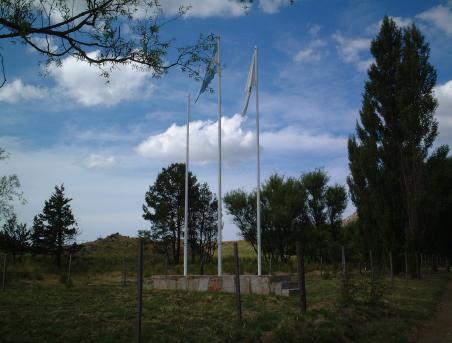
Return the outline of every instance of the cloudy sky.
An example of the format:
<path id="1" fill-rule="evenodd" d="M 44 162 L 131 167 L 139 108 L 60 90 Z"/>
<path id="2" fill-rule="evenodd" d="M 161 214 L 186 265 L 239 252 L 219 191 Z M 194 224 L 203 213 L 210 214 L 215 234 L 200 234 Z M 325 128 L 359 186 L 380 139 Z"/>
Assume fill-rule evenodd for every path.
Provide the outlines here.
<path id="1" fill-rule="evenodd" d="M 223 146 L 224 150 L 223 189 L 227 191 L 239 187 L 250 191 L 255 185 L 255 106 L 250 106 L 247 119 L 237 115 L 243 103 L 243 90 L 254 46 L 259 47 L 262 166 L 263 179 L 276 172 L 291 177 L 316 168 L 325 168 L 333 182 L 344 183 L 348 172 L 346 142 L 357 120 L 367 69 L 372 60 L 368 47 L 384 15 L 392 16 L 400 26 L 414 21 L 422 30 L 431 46 L 431 61 L 439 72 L 436 93 L 440 105 L 437 113 L 440 123 L 439 142 L 450 144 L 452 137 L 452 1 L 326 1 L 300 0 L 289 6 L 285 0 L 258 0 L 245 12 L 240 4 L 232 0 L 196 0 L 186 17 L 165 27 L 166 33 L 182 46 L 194 42 L 200 33 L 218 33 L 222 37 L 223 87 Z M 141 217 L 144 194 L 160 170 L 171 162 L 184 160 L 186 94 L 197 94 L 200 84 L 175 69 L 158 81 L 146 73 L 127 67 L 115 70 L 108 85 L 96 69 L 69 57 L 64 59 L 61 67 L 50 67 L 44 78 L 41 65 L 42 57 L 28 47 L 3 41 L 0 46 L 4 59 L 8 82 L 0 91 L 0 145 L 12 154 L 7 163 L 2 163 L 1 172 L 19 174 L 27 204 L 15 207 L 21 220 L 30 224 L 52 192 L 55 185 L 64 183 L 73 205 L 74 213 L 82 231 L 81 242 L 116 232 L 132 235 L 149 225 Z M 216 192 L 216 138 L 217 114 L 216 94 L 204 94 L 192 108 L 191 141 L 193 172 Z M 184 0 L 163 1 L 166 14 L 175 14 L 181 3 L 190 4 Z M 237 238 L 237 230 L 226 216 L 224 237 L 229 240 Z M 348 206 L 347 215 L 354 211 Z"/>

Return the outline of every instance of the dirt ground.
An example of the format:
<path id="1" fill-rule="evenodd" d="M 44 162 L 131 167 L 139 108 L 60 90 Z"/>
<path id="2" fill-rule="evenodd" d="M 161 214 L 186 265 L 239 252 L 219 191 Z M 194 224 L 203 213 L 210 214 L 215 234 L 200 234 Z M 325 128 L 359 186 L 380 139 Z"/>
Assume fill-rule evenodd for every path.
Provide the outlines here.
<path id="1" fill-rule="evenodd" d="M 424 327 L 419 330 L 414 341 L 420 343 L 452 343 L 452 279 L 448 283 L 437 310 L 436 316 Z"/>

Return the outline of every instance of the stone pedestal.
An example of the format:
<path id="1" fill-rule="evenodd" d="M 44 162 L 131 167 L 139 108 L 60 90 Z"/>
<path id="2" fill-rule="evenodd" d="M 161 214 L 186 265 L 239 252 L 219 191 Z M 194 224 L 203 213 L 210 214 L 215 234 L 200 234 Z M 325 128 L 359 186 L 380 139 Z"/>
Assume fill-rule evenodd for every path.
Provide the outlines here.
<path id="1" fill-rule="evenodd" d="M 144 287 L 150 289 L 173 289 L 195 291 L 224 292 L 235 293 L 234 280 L 234 275 L 225 275 L 221 276 L 209 275 L 191 275 L 187 276 L 175 275 L 155 275 L 145 281 Z M 289 276 L 275 276 L 265 275 L 261 276 L 251 275 L 240 275 L 240 286 L 242 294 L 261 294 L 266 295 L 270 294 L 281 295 L 290 295 L 289 289 L 293 290 L 297 288 L 296 283 L 291 282 Z"/>

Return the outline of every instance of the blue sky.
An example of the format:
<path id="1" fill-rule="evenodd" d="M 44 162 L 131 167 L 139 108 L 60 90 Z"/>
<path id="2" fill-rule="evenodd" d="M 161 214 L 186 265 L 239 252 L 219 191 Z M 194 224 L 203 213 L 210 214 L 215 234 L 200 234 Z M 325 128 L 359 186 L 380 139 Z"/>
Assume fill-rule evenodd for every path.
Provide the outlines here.
<path id="1" fill-rule="evenodd" d="M 452 1 L 296 1 L 292 6 L 281 0 L 256 0 L 246 13 L 237 2 L 222 0 L 201 0 L 192 2 L 193 7 L 185 18 L 165 27 L 165 36 L 177 38 L 176 44 L 185 45 L 194 41 L 200 32 L 221 34 L 223 71 L 223 146 L 224 150 L 223 191 L 239 188 L 250 190 L 255 187 L 255 115 L 252 97 L 247 119 L 239 116 L 244 97 L 243 91 L 254 46 L 259 46 L 262 170 L 263 179 L 276 172 L 291 177 L 316 168 L 325 168 L 332 181 L 344 184 L 348 172 L 346 140 L 353 132 L 359 109 L 368 65 L 372 62 L 368 47 L 384 15 L 392 16 L 402 26 L 414 22 L 420 27 L 431 47 L 431 61 L 438 71 L 438 82 L 435 91 L 440 104 L 437 113 L 440 124 L 438 143 L 452 143 Z M 8 82 L 0 91 L 0 145 L 12 154 L 7 163 L 2 165 L 2 172 L 19 174 L 27 204 L 15 206 L 21 220 L 31 225 L 33 216 L 38 213 L 56 185 L 64 182 L 82 233 L 79 240 L 89 240 L 116 232 L 134 236 L 138 229 L 150 227 L 141 217 L 144 194 L 160 170 L 171 162 L 184 160 L 186 95 L 196 93 L 201 85 L 175 69 L 161 79 L 153 79 L 149 74 L 129 68 L 115 69 L 107 86 L 96 69 L 69 57 L 63 61 L 62 67 L 50 67 L 44 78 L 41 56 L 25 46 L 4 41 L 0 45 L 4 58 Z M 216 125 L 217 111 L 216 94 L 204 94 L 192 108 L 192 169 L 200 181 L 207 182 L 216 192 Z M 237 231 L 230 219 L 225 217 L 224 239 L 237 239 Z M 170 16 L 185 0 L 161 1 Z M 354 212 L 350 205 L 345 213 Z"/>

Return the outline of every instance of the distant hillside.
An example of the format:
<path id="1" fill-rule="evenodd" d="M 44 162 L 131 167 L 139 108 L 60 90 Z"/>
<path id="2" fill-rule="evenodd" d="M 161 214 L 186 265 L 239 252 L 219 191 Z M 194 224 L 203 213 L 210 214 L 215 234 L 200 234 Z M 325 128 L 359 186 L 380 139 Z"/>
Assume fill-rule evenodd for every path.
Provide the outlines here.
<path id="1" fill-rule="evenodd" d="M 80 250 L 78 254 L 91 257 L 110 257 L 115 256 L 119 257 L 126 256 L 133 256 L 137 254 L 138 238 L 126 236 L 116 233 L 103 238 L 98 238 L 97 240 L 80 244 Z M 243 240 L 238 241 L 240 257 L 254 257 L 256 254 L 254 250 L 250 244 Z M 223 256 L 233 256 L 233 241 L 225 241 L 223 244 Z M 146 250 L 152 249 L 152 245 L 146 244 Z"/>
<path id="2" fill-rule="evenodd" d="M 121 256 L 136 255 L 137 246 L 137 242 L 138 238 L 134 237 L 124 236 L 118 233 L 114 233 L 104 238 L 99 238 L 94 241 L 81 244 L 79 254 L 82 255 L 87 255 L 95 257 L 117 256 Z"/>

